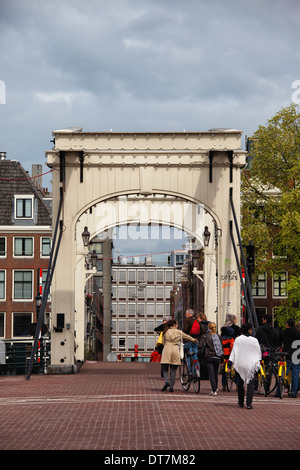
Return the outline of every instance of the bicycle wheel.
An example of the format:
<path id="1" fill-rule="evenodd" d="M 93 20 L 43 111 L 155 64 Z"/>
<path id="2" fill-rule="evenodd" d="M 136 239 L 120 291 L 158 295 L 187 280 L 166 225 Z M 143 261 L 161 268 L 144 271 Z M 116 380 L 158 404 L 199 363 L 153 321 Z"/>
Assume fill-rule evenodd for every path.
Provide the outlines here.
<path id="1" fill-rule="evenodd" d="M 281 376 L 279 379 L 279 395 L 281 399 L 283 398 L 284 394 L 284 380 Z"/>
<path id="2" fill-rule="evenodd" d="M 199 393 L 200 389 L 200 366 L 198 362 L 199 361 L 194 361 L 193 364 L 193 380 L 192 378 L 193 382 L 194 391 L 197 393 Z"/>
<path id="3" fill-rule="evenodd" d="M 228 392 L 231 392 L 233 385 L 235 382 L 235 374 L 232 368 L 231 368 L 229 372 L 226 375 L 226 387 Z"/>
<path id="4" fill-rule="evenodd" d="M 190 387 L 189 373 L 186 362 L 187 361 L 183 360 L 180 367 L 180 379 L 182 387 L 185 391 L 188 391 Z"/>
<path id="5" fill-rule="evenodd" d="M 276 372 L 272 369 L 267 369 L 266 372 L 266 395 L 268 395 L 270 394 L 276 389 L 277 385 L 277 377 Z"/>

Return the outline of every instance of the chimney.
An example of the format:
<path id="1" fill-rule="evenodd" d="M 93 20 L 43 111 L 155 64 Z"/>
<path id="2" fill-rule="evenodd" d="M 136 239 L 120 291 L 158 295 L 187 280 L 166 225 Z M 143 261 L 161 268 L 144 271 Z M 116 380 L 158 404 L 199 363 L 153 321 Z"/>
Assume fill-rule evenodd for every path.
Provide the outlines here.
<path id="1" fill-rule="evenodd" d="M 0 160 L 5 160 L 6 158 L 6 152 L 0 152 Z"/>

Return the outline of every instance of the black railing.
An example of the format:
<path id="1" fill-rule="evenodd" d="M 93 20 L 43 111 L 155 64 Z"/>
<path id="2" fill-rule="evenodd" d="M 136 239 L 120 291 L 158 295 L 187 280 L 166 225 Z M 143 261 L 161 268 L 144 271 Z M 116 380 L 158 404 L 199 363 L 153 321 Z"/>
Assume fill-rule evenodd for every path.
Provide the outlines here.
<path id="1" fill-rule="evenodd" d="M 0 375 L 25 375 L 28 371 L 32 354 L 34 341 L 29 339 L 27 340 L 6 339 L 1 341 L 0 356 Z M 47 374 L 47 368 L 50 362 L 50 339 L 46 337 L 43 337 L 39 339 L 37 348 L 33 356 L 32 368 L 32 372 L 38 374 Z"/>

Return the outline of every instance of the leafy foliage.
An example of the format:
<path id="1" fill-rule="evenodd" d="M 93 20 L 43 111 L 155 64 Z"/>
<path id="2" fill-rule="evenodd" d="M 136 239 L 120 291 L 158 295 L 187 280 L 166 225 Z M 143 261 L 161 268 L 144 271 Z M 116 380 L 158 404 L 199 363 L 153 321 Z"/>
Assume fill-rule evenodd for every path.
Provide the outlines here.
<path id="1" fill-rule="evenodd" d="M 259 126 L 251 139 L 252 146 L 250 156 L 249 167 L 242 173 L 242 236 L 244 244 L 248 244 L 250 239 L 254 242 L 256 249 L 256 273 L 268 271 L 269 275 L 281 271 L 289 270 L 290 276 L 287 290 L 288 296 L 284 311 L 300 318 L 300 314 L 295 306 L 299 305 L 300 297 L 300 157 L 300 114 L 297 109 L 297 105 L 293 104 L 281 110 L 263 126 Z"/>

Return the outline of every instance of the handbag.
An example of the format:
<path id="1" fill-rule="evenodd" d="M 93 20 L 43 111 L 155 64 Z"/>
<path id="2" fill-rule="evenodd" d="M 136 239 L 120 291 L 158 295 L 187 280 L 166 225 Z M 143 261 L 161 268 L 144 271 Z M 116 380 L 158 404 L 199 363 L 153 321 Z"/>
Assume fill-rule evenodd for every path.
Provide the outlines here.
<path id="1" fill-rule="evenodd" d="M 184 346 L 182 338 L 182 331 L 181 333 L 181 341 L 179 345 L 180 354 L 180 358 L 183 359 L 184 357 Z"/>
<path id="2" fill-rule="evenodd" d="M 163 345 L 163 332 L 160 332 L 160 334 L 157 341 L 156 345 L 159 346 Z"/>

